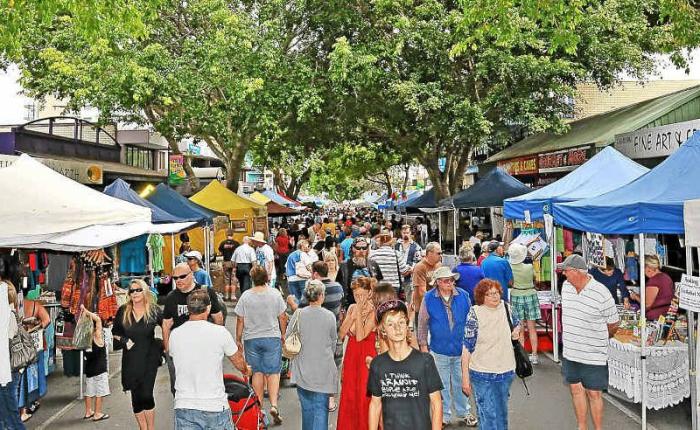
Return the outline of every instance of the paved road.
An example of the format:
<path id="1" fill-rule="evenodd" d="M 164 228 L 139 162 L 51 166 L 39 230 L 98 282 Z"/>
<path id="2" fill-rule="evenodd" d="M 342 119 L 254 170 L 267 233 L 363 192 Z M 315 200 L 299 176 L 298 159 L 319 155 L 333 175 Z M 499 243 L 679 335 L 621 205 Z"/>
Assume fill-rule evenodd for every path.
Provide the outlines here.
<path id="1" fill-rule="evenodd" d="M 82 401 L 76 398 L 79 391 L 78 378 L 65 378 L 59 370 L 49 377 L 49 395 L 43 399 L 41 408 L 27 424 L 29 429 L 130 429 L 137 428 L 131 412 L 129 395 L 122 392 L 119 376 L 120 358 L 118 353 L 111 356 L 110 365 L 112 395 L 105 402 L 105 410 L 112 418 L 97 424 L 81 420 L 84 410 Z M 567 387 L 562 384 L 558 365 L 544 358 L 536 369 L 536 373 L 528 382 L 530 396 L 526 395 L 524 387 L 518 379 L 514 383 L 511 394 L 510 409 L 511 429 L 518 430 L 572 430 L 576 427 Z M 681 405 L 661 411 L 648 411 L 650 430 L 685 430 L 690 428 L 688 400 Z M 167 368 L 163 366 L 159 370 L 155 392 L 157 409 L 156 428 L 161 429 L 173 429 L 173 401 L 169 388 Z M 627 414 L 606 401 L 605 429 L 624 430 L 640 429 L 639 422 L 627 415 L 639 418 L 640 406 L 613 400 L 625 409 Z M 281 429 L 301 430 L 299 406 L 294 388 L 284 387 L 281 391 L 282 396 L 279 403 L 284 420 Z M 225 372 L 234 372 L 230 363 L 225 361 Z M 226 324 L 233 332 L 234 320 L 230 317 Z M 335 430 L 335 414 L 332 415 L 330 429 Z M 451 428 L 461 428 L 455 424 Z"/>

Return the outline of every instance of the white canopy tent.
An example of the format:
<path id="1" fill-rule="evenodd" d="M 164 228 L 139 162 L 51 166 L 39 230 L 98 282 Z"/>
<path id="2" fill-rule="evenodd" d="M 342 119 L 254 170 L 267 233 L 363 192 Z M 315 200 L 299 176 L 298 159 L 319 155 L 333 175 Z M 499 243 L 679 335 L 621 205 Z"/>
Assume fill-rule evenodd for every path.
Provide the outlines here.
<path id="1" fill-rule="evenodd" d="M 151 210 L 103 194 L 64 176 L 26 155 L 22 155 L 12 166 L 0 170 L 0 193 L 3 197 L 4 204 L 0 208 L 0 238 L 62 233 L 97 225 L 114 225 L 143 222 L 150 223 L 151 217 Z"/>
<path id="2" fill-rule="evenodd" d="M 693 276 L 695 259 L 694 258 L 693 247 L 697 250 L 698 259 L 700 259 L 700 199 L 685 201 L 683 211 L 685 234 L 686 266 L 686 272 L 689 276 Z M 689 354 L 691 379 L 691 421 L 693 430 L 698 429 L 698 416 L 700 416 L 700 405 L 698 404 L 700 384 L 700 376 L 697 372 L 697 364 L 700 357 L 700 349 L 698 349 L 693 337 L 693 322 L 695 319 L 695 313 L 688 310 L 689 320 L 689 346 L 690 350 Z"/>

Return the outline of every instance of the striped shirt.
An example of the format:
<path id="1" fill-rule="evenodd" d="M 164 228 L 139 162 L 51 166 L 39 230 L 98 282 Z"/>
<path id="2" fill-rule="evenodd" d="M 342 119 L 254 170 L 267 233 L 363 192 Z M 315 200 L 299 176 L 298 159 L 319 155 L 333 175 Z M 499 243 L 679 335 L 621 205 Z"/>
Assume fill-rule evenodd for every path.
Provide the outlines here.
<path id="1" fill-rule="evenodd" d="M 383 277 L 383 281 L 388 282 L 397 290 L 400 288 L 399 275 L 399 270 L 403 273 L 409 270 L 401 253 L 395 250 L 390 246 L 384 246 L 372 251 L 369 256 L 369 260 L 376 262 L 380 269 Z"/>
<path id="2" fill-rule="evenodd" d="M 591 365 L 606 365 L 608 357 L 608 345 L 609 339 L 608 324 L 613 324 L 619 321 L 619 315 L 613 299 L 608 289 L 602 284 L 591 277 L 584 288 L 579 294 L 571 283 L 565 280 L 562 290 L 563 357 L 568 360 Z"/>
<path id="3" fill-rule="evenodd" d="M 322 302 L 322 307 L 332 312 L 336 318 L 336 323 L 338 323 L 344 296 L 344 291 L 342 285 L 339 283 L 326 278 L 321 280 L 325 286 L 325 296 L 323 304 Z M 298 306 L 302 308 L 309 306 L 308 300 L 304 294 Z"/>

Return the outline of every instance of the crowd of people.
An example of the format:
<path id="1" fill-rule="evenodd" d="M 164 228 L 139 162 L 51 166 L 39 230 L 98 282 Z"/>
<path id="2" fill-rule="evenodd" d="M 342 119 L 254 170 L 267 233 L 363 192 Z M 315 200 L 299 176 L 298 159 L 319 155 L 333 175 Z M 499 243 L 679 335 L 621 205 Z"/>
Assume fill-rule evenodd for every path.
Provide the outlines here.
<path id="1" fill-rule="evenodd" d="M 516 367 L 513 340 L 525 345 L 525 331 L 531 348 L 530 363 L 538 364 L 538 340 L 535 323 L 541 316 L 532 266 L 525 246 L 484 239 L 484 234 L 476 231 L 458 250 L 459 264 L 453 268 L 443 264 L 441 244 L 428 240 L 427 227 L 421 218 L 408 225 L 368 210 L 351 210 L 274 223 L 268 236 L 259 231 L 237 243 L 231 231 L 217 249 L 223 258 L 224 284 L 223 299 L 215 292 L 199 252 L 184 248 L 172 273 L 174 288 L 158 306 L 144 281 L 135 280 L 128 286 L 128 300 L 119 310 L 112 328 L 115 349 L 123 349 L 121 385 L 131 396 L 133 413 L 139 429 L 156 429 L 154 383 L 162 359 L 167 363 L 174 400 L 176 429 L 234 428 L 223 380 L 222 358 L 226 357 L 249 381 L 272 426 L 285 422 L 279 403 L 280 378 L 289 377 L 296 386 L 304 430 L 328 429 L 330 413 L 337 409 L 337 430 L 441 429 L 454 422 L 486 430 L 508 429 L 508 397 Z M 572 255 L 559 266 L 566 280 L 562 290 L 563 307 L 564 381 L 569 384 L 579 428 L 584 430 L 589 408 L 596 429 L 602 428 L 602 390 L 607 388 L 607 339 L 616 331 L 618 290 L 626 307 L 633 298 L 610 268 L 590 269 L 579 255 Z M 86 365 L 88 380 L 84 418 L 98 421 L 109 419 L 101 399 L 110 393 L 99 317 L 88 313 L 97 325 Z M 6 429 L 23 428 L 16 398 L 18 370 L 0 365 L 0 420 Z M 0 344 L 15 337 L 14 286 L 4 274 L 0 259 Z M 647 307 L 650 313 L 663 308 L 668 295 L 668 282 L 658 270 L 658 260 L 648 259 Z M 301 339 L 302 348 L 287 361 L 282 349 L 292 334 Z M 235 336 L 224 327 L 228 301 L 236 318 Z M 8 361 L 6 348 L 0 348 L 0 364 Z"/>

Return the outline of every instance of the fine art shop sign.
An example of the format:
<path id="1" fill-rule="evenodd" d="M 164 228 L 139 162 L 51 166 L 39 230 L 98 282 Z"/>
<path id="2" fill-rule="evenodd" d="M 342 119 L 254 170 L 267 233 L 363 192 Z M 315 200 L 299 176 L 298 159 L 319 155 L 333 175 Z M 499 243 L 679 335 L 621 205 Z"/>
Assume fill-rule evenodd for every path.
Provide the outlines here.
<path id="1" fill-rule="evenodd" d="M 673 153 L 680 145 L 686 141 L 698 130 L 700 130 L 700 119 L 699 119 L 652 128 L 644 129 L 615 136 L 615 148 L 625 155 L 633 159 L 661 157 L 667 156 Z"/>

